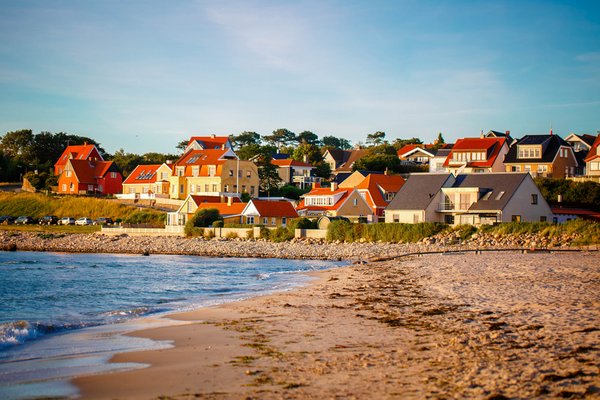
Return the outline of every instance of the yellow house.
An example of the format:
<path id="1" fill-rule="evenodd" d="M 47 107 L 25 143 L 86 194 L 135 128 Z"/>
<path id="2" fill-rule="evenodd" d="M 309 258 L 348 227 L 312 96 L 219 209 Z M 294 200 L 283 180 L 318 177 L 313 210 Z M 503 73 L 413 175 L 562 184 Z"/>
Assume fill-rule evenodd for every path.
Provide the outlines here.
<path id="1" fill-rule="evenodd" d="M 223 149 L 192 149 L 186 152 L 173 166 L 173 172 L 170 178 L 170 197 L 174 199 L 184 199 L 189 195 L 218 196 L 222 195 L 231 196 L 239 196 L 243 193 L 247 193 L 252 197 L 258 196 L 259 180 L 257 165 L 252 162 L 240 160 L 234 152 L 228 148 Z"/>
<path id="2" fill-rule="evenodd" d="M 170 179 L 172 173 L 171 166 L 163 163 L 164 164 L 142 165 L 138 165 L 123 182 L 122 194 L 133 194 L 140 195 L 153 194 L 157 197 L 169 197 Z"/>
<path id="3" fill-rule="evenodd" d="M 369 205 L 357 189 L 353 188 L 339 188 L 333 182 L 331 188 L 321 188 L 318 184 L 308 193 L 303 196 L 297 208 L 298 215 L 308 217 L 328 216 L 331 217 L 345 217 L 353 221 L 357 221 L 363 218 L 369 222 L 373 222 L 373 211 Z"/>

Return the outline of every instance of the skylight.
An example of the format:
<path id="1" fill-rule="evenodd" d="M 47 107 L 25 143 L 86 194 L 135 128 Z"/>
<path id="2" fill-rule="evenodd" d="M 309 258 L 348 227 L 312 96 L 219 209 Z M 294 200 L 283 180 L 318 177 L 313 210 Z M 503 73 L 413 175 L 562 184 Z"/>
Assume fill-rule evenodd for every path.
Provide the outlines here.
<path id="1" fill-rule="evenodd" d="M 499 200 L 501 199 L 505 192 L 503 191 L 502 191 L 496 196 L 495 200 Z"/>
<path id="2" fill-rule="evenodd" d="M 195 155 L 193 156 L 189 159 L 188 159 L 186 163 L 188 163 L 188 164 L 196 162 L 199 158 L 200 157 L 199 155 Z"/>
<path id="3" fill-rule="evenodd" d="M 486 193 L 481 199 L 482 200 L 488 200 L 491 196 L 493 192 L 494 191 L 490 191 Z"/>

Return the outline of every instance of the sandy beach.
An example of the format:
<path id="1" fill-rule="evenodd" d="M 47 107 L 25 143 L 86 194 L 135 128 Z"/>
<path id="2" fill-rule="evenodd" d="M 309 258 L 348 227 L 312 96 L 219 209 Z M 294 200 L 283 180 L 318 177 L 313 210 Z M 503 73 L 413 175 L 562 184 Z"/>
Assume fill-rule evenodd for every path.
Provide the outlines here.
<path id="1" fill-rule="evenodd" d="M 86 399 L 228 398 L 479 398 L 492 399 L 515 398 L 596 398 L 600 396 L 600 269 L 597 253 L 531 254 L 489 252 L 481 254 L 432 255 L 350 266 L 318 273 L 313 284 L 296 290 L 171 316 L 191 324 L 140 331 L 134 335 L 163 340 L 173 340 L 174 349 L 118 354 L 113 362 L 138 362 L 150 364 L 148 368 L 110 374 L 78 378 L 74 381 Z"/>

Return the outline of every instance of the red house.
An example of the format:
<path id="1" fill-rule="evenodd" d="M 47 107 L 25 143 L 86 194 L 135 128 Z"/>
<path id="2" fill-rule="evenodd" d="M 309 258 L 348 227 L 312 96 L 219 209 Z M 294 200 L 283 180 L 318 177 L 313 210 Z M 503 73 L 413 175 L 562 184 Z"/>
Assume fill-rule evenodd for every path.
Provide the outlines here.
<path id="1" fill-rule="evenodd" d="M 123 179 L 115 164 L 111 161 L 103 161 L 72 159 L 68 159 L 58 179 L 58 193 L 65 194 L 100 194 L 104 195 L 121 193 Z"/>
<path id="2" fill-rule="evenodd" d="M 82 145 L 72 145 L 67 147 L 62 154 L 54 166 L 54 175 L 61 175 L 69 159 L 70 160 L 81 160 L 100 161 L 104 161 L 98 150 L 95 145 L 85 143 Z"/>

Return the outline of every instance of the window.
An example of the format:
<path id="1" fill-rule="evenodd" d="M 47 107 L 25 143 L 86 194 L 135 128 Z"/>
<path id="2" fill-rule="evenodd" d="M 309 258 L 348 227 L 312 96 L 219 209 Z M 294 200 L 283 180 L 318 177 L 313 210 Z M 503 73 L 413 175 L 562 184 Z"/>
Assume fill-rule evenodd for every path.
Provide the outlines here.
<path id="1" fill-rule="evenodd" d="M 213 165 L 212 165 L 208 167 L 209 172 L 209 176 L 215 176 L 216 172 L 216 167 Z"/>
<path id="2" fill-rule="evenodd" d="M 393 192 L 386 192 L 385 195 L 385 199 L 387 202 L 391 202 L 393 200 L 395 193 Z"/>
<path id="3" fill-rule="evenodd" d="M 521 222 L 521 216 L 519 215 L 512 215 L 512 219 L 511 217 L 512 222 Z"/>
<path id="4" fill-rule="evenodd" d="M 166 172 L 162 172 L 161 175 L 161 180 L 168 180 L 168 175 L 170 175 Z"/>
<path id="5" fill-rule="evenodd" d="M 159 185 L 157 184 L 155 188 L 155 192 L 157 193 L 161 193 L 162 191 L 161 185 Z"/>
<path id="6" fill-rule="evenodd" d="M 271 221 L 272 223 L 272 225 L 276 225 L 276 217 L 272 217 Z"/>
<path id="7" fill-rule="evenodd" d="M 212 184 L 212 192 L 218 192 L 218 185 L 216 184 Z"/>
<path id="8" fill-rule="evenodd" d="M 202 192 L 201 187 L 200 183 L 199 185 L 198 183 L 196 186 L 196 192 L 198 193 Z"/>
<path id="9" fill-rule="evenodd" d="M 287 222 L 287 218 L 286 217 L 282 217 L 282 225 L 285 226 Z"/>
<path id="10" fill-rule="evenodd" d="M 268 219 L 267 217 L 263 217 L 263 225 L 268 225 Z"/>
<path id="11" fill-rule="evenodd" d="M 538 195 L 536 194 L 532 194 L 531 197 L 531 204 L 533 205 L 537 205 L 538 203 Z"/>
<path id="12" fill-rule="evenodd" d="M 147 193 L 148 191 L 148 186 L 143 186 L 142 189 L 142 193 Z"/>
<path id="13" fill-rule="evenodd" d="M 136 192 L 135 188 L 133 187 L 129 187 L 128 193 L 132 194 Z"/>
<path id="14" fill-rule="evenodd" d="M 102 192 L 101 193 L 103 192 L 103 187 L 102 185 L 98 185 L 98 189 L 97 187 L 98 192 Z"/>
<path id="15" fill-rule="evenodd" d="M 600 162 L 590 162 L 590 171 L 599 171 L 600 169 Z"/>
<path id="16" fill-rule="evenodd" d="M 180 193 L 184 193 L 184 186 L 182 183 L 180 186 Z"/>
<path id="17" fill-rule="evenodd" d="M 254 195 L 255 191 L 255 186 L 251 186 L 250 189 L 250 194 L 253 195 Z"/>
<path id="18" fill-rule="evenodd" d="M 234 173 L 234 171 L 235 170 L 231 169 L 229 171 L 229 176 L 232 177 L 233 177 Z"/>
<path id="19" fill-rule="evenodd" d="M 399 215 L 397 214 L 393 214 L 393 217 L 392 218 L 394 223 L 399 223 Z"/>
<path id="20" fill-rule="evenodd" d="M 512 166 L 511 169 L 512 172 L 519 172 L 521 171 L 521 167 L 519 166 Z"/>
<path id="21" fill-rule="evenodd" d="M 70 183 L 70 190 L 71 192 L 74 191 L 74 184 L 72 183 Z"/>
<path id="22" fill-rule="evenodd" d="M 540 216 L 540 222 L 545 222 L 547 221 L 547 217 L 545 216 Z"/>
<path id="23" fill-rule="evenodd" d="M 247 224 L 254 224 L 254 216 L 247 216 L 246 218 Z"/>
<path id="24" fill-rule="evenodd" d="M 506 192 L 502 191 L 496 196 L 495 200 L 500 200 L 504 194 Z"/>
<path id="25" fill-rule="evenodd" d="M 242 185 L 242 192 L 245 193 L 246 191 L 246 185 Z"/>
<path id="26" fill-rule="evenodd" d="M 238 170 L 238 177 L 241 178 L 242 176 L 242 170 Z"/>
<path id="27" fill-rule="evenodd" d="M 209 192 L 209 184 L 205 184 L 204 187 L 204 192 Z"/>
<path id="28" fill-rule="evenodd" d="M 185 168 L 183 167 L 178 167 L 177 170 L 177 176 L 181 177 L 185 175 L 184 174 Z"/>
<path id="29" fill-rule="evenodd" d="M 197 177 L 199 176 L 199 166 L 193 166 L 192 169 L 192 176 Z"/>
<path id="30" fill-rule="evenodd" d="M 224 192 L 228 193 L 229 191 L 229 185 L 224 185 Z"/>
<path id="31" fill-rule="evenodd" d="M 248 170 L 246 173 L 246 177 L 249 178 L 251 178 L 252 173 L 251 170 Z"/>
<path id="32" fill-rule="evenodd" d="M 67 191 L 67 185 L 63 183 L 62 186 L 62 191 L 65 192 Z"/>
<path id="33" fill-rule="evenodd" d="M 65 173 L 66 177 L 71 177 L 72 173 L 71 175 L 71 170 L 66 170 Z"/>
<path id="34" fill-rule="evenodd" d="M 117 172 L 111 172 L 110 174 L 110 178 L 116 179 L 117 177 Z"/>
<path id="35" fill-rule="evenodd" d="M 353 206 L 357 206 L 358 204 L 358 199 L 356 198 L 354 199 L 353 200 Z"/>
<path id="36" fill-rule="evenodd" d="M 93 192 L 94 190 L 94 186 L 92 185 L 88 185 L 87 187 L 87 191 L 89 192 Z"/>
<path id="37" fill-rule="evenodd" d="M 195 193 L 195 185 L 191 184 L 190 183 L 190 187 L 189 191 L 191 194 Z"/>

